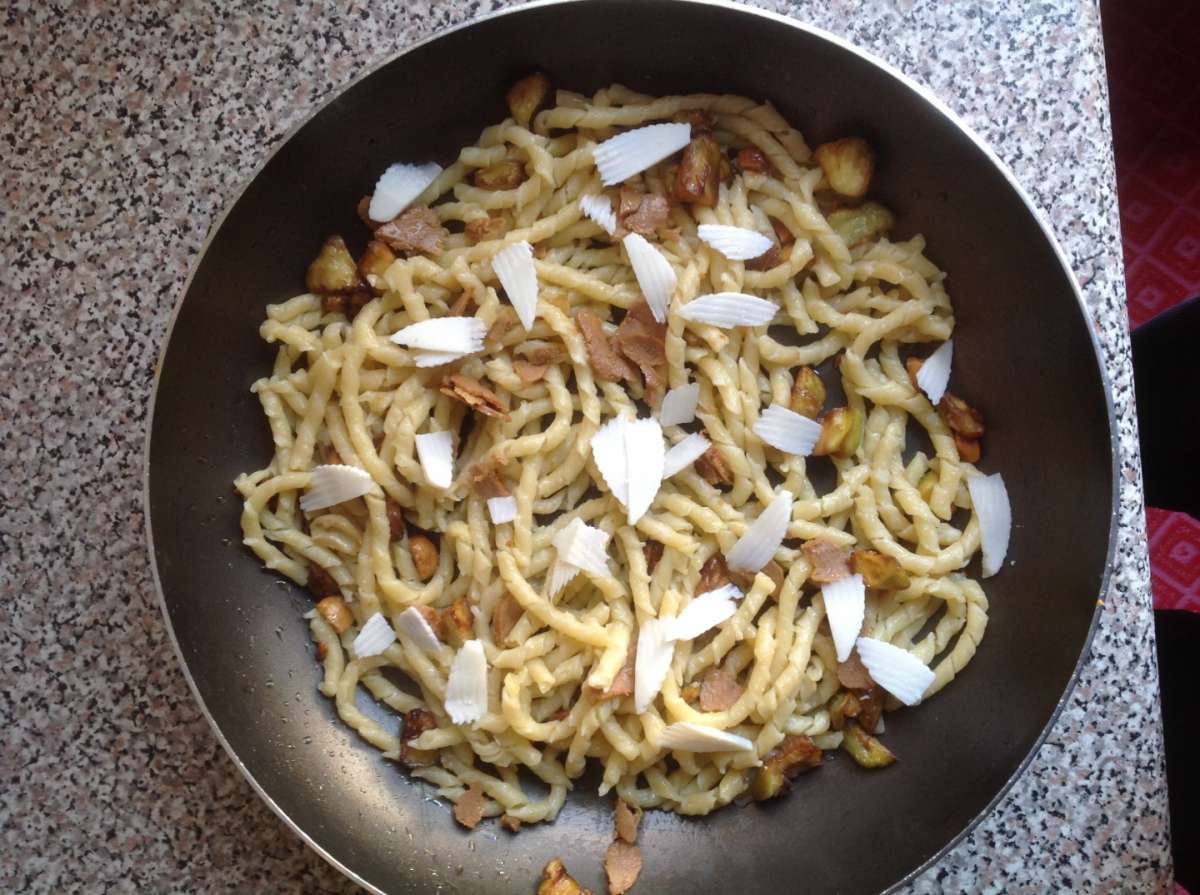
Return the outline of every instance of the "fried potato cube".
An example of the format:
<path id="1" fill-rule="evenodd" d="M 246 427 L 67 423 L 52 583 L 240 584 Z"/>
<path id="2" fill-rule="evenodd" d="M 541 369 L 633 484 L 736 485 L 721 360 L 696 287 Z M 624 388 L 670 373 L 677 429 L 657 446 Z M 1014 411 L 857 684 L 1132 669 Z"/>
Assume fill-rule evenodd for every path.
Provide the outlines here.
<path id="1" fill-rule="evenodd" d="M 536 72 L 515 82 L 505 95 L 508 107 L 514 119 L 523 127 L 527 127 L 536 113 L 549 99 L 552 89 L 549 77 L 541 72 Z"/>
<path id="2" fill-rule="evenodd" d="M 910 578 L 898 561 L 893 557 L 874 550 L 864 549 L 855 551 L 850 562 L 854 572 L 862 575 L 865 583 L 868 587 L 887 589 L 902 589 L 910 586 Z"/>
<path id="3" fill-rule="evenodd" d="M 865 416 L 862 410 L 857 408 L 839 407 L 828 412 L 822 418 L 822 432 L 813 451 L 814 456 L 830 455 L 844 459 L 851 457 L 860 445 L 865 425 Z"/>
<path id="4" fill-rule="evenodd" d="M 798 369 L 793 385 L 790 401 L 790 409 L 797 413 L 814 420 L 819 416 L 826 400 L 826 389 L 820 377 L 812 367 L 805 366 Z"/>
<path id="5" fill-rule="evenodd" d="M 310 265 L 306 274 L 306 287 L 309 292 L 321 295 L 352 291 L 360 285 L 360 281 L 358 269 L 341 235 L 332 235 L 325 241 L 318 255 Z"/>
<path id="6" fill-rule="evenodd" d="M 520 161 L 513 159 L 507 159 L 485 168 L 478 169 L 474 172 L 473 181 L 475 186 L 487 190 L 507 190 L 517 188 L 525 179 L 525 171 L 524 166 Z"/>
<path id="7" fill-rule="evenodd" d="M 838 194 L 851 198 L 860 198 L 865 195 L 869 187 L 875 164 L 874 154 L 865 140 L 857 137 L 847 137 L 820 145 L 814 152 L 814 157 L 821 167 L 830 186 Z"/>

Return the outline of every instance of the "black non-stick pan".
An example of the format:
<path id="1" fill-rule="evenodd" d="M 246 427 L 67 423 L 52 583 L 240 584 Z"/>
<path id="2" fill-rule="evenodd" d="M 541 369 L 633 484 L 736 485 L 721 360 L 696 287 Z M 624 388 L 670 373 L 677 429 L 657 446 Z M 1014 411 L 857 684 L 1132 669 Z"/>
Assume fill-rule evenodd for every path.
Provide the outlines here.
<path id="1" fill-rule="evenodd" d="M 987 411 L 986 469 L 1004 474 L 1015 514 L 1009 567 L 987 584 L 992 616 L 982 648 L 959 680 L 924 706 L 889 717 L 887 742 L 902 759 L 887 771 L 867 773 L 840 759 L 798 780 L 792 796 L 767 806 L 733 807 L 698 820 L 651 812 L 641 840 L 646 866 L 634 893 L 802 892 L 874 893 L 893 886 L 947 847 L 990 807 L 1031 756 L 1071 684 L 1088 642 L 1108 566 L 1113 523 L 1114 447 L 1108 392 L 1080 295 L 1058 248 L 1010 176 L 982 144 L 917 87 L 844 43 L 790 21 L 743 8 L 672 0 L 537 4 L 470 24 L 412 48 L 359 80 L 322 108 L 273 154 L 214 231 L 177 312 L 156 389 L 148 464 L 148 503 L 159 586 L 182 662 L 219 738 L 262 797 L 313 847 L 369 889 L 392 893 L 531 893 L 544 862 L 561 855 L 587 886 L 603 892 L 600 862 L 611 835 L 611 805 L 586 784 L 576 788 L 557 822 L 510 835 L 487 824 L 470 834 L 455 825 L 446 806 L 348 730 L 316 688 L 318 669 L 302 614 L 312 603 L 304 592 L 265 570 L 241 544 L 234 476 L 261 467 L 272 451 L 265 422 L 248 386 L 269 369 L 272 353 L 257 337 L 265 306 L 303 291 L 303 271 L 328 233 L 362 234 L 354 209 L 385 165 L 397 160 L 449 160 L 485 126 L 505 117 L 504 90 L 516 77 L 541 68 L 559 85 L 586 92 L 615 81 L 650 94 L 715 91 L 768 99 L 813 142 L 860 133 L 879 149 L 878 194 L 899 215 L 899 234 L 925 233 L 931 257 L 946 271 L 957 314 L 954 389 Z"/>

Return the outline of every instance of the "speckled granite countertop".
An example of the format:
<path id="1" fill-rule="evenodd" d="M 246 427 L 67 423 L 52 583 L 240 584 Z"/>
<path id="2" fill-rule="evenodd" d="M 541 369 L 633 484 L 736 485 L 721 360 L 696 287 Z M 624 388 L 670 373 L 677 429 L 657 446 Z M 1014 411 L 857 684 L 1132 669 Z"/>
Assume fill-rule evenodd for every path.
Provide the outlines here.
<path id="1" fill-rule="evenodd" d="M 282 2 L 270 9 L 243 2 L 80 2 L 67 10 L 16 0 L 0 20 L 0 219 L 0 279 L 10 308 L 0 365 L 0 591 L 5 618 L 0 639 L 0 890 L 116 892 L 348 892 L 355 888 L 301 843 L 257 798 L 211 735 L 178 669 L 156 601 L 144 541 L 140 491 L 143 435 L 155 361 L 172 307 L 209 228 L 238 187 L 295 122 L 367 66 L 409 42 L 501 4 L 484 2 Z M 987 2 L 805 0 L 763 4 L 827 28 L 889 60 L 934 91 L 989 140 L 1049 216 L 1083 286 L 1114 384 L 1124 458 L 1118 564 L 1089 662 L 1059 721 L 1030 769 L 990 817 L 912 887 L 913 892 L 1159 891 L 1169 887 L 1168 824 L 1123 278 L 1098 8 L 1094 0 Z"/>

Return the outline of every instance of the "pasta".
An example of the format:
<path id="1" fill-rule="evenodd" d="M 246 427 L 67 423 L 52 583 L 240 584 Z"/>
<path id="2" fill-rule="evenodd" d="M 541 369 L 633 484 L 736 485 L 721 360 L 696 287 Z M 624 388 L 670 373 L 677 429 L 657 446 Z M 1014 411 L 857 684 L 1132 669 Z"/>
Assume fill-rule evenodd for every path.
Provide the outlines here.
<path id="1" fill-rule="evenodd" d="M 870 176 L 869 148 L 849 140 L 811 149 L 770 105 L 727 94 L 651 98 L 614 85 L 588 97 L 563 91 L 536 117 L 510 94 L 514 116 L 488 128 L 447 169 L 433 171 L 409 212 L 379 228 L 366 254 L 341 280 L 327 263 L 310 292 L 269 307 L 260 334 L 278 349 L 272 372 L 255 383 L 275 452 L 265 468 L 239 477 L 244 543 L 270 568 L 324 597 L 309 621 L 323 669 L 320 690 L 357 734 L 455 802 L 483 799 L 480 815 L 527 823 L 552 820 L 590 759 L 602 766 L 602 787 L 637 807 L 704 815 L 747 793 L 775 795 L 767 774 L 803 740 L 815 755 L 843 745 L 863 765 L 886 754 L 868 705 L 898 705 L 866 675 L 856 653 L 840 663 L 820 583 L 855 572 L 867 582 L 860 633 L 901 648 L 933 671 L 924 699 L 946 686 L 970 660 L 987 626 L 987 598 L 965 568 L 980 547 L 980 526 L 964 481 L 975 472 L 982 422 L 967 404 L 930 403 L 905 366 L 910 347 L 948 340 L 955 324 L 943 273 L 925 255 L 923 239 L 889 240 L 890 213 L 861 198 Z M 614 419 L 654 418 L 668 389 L 675 404 L 694 394 L 694 421 L 661 426 L 667 449 L 700 432 L 712 446 L 657 486 L 649 511 L 634 521 L 598 464 L 592 441 Z M 703 593 L 731 584 L 738 588 L 728 616 L 695 638 L 674 640 L 661 688 L 639 713 L 631 684 L 652 622 L 674 620 Z M 600 141 L 656 121 L 691 124 L 689 145 L 606 192 L 592 154 Z M 756 519 L 786 490 L 792 506 L 771 563 L 740 573 L 723 560 Z M 642 283 L 622 248 L 621 230 L 642 233 L 668 263 L 674 280 L 663 325 L 649 317 Z M 486 658 L 486 705 L 475 720 L 456 724 L 447 708 L 452 666 L 466 641 L 478 641 Z M 397 344 L 391 337 L 416 322 L 459 318 L 481 321 L 483 351 L 460 353 Z M 720 327 L 680 313 L 699 295 L 746 294 L 774 303 L 768 325 Z M 518 287 L 502 288 L 491 261 L 504 247 L 533 245 L 537 315 L 528 331 L 517 319 Z M 550 582 L 569 535 L 602 531 L 606 575 L 584 568 L 554 594 Z M 365 470 L 361 495 L 308 513 L 299 506 L 322 466 Z M 721 752 L 659 747 L 667 727 L 680 722 L 743 737 L 750 746 Z M 773 245 L 762 257 L 733 261 L 697 237 L 700 224 L 752 231 Z M 778 423 L 814 434 L 812 454 L 784 452 L 760 438 L 764 411 L 775 404 L 790 409 Z M 433 487 L 418 437 L 449 432 L 454 468 L 448 488 Z M 364 625 L 378 613 L 392 624 L 376 653 L 360 655 Z M 383 726 L 356 706 L 363 691 L 404 718 Z M 580 207 L 603 218 L 610 202 L 616 237 Z M 322 250 L 331 263 L 345 254 L 339 239 Z"/>

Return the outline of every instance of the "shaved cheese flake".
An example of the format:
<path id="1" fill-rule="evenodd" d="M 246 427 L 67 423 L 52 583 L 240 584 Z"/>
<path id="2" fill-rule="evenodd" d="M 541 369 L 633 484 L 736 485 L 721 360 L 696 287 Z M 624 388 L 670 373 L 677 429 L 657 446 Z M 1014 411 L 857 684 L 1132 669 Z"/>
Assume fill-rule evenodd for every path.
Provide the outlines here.
<path id="1" fill-rule="evenodd" d="M 734 585 L 728 584 L 697 596 L 674 618 L 664 620 L 664 637 L 668 640 L 693 640 L 731 617 L 736 611 L 736 600 L 742 599 L 743 593 Z"/>
<path id="2" fill-rule="evenodd" d="M 753 230 L 732 226 L 704 224 L 697 227 L 697 234 L 701 240 L 730 260 L 746 260 L 760 257 L 774 246 L 774 242 L 769 238 Z"/>
<path id="3" fill-rule="evenodd" d="M 625 429 L 629 421 L 623 416 L 618 415 L 600 427 L 592 438 L 591 445 L 592 454 L 601 475 L 612 494 L 624 505 L 628 503 L 628 480 L 627 457 L 625 447 Z"/>
<path id="4" fill-rule="evenodd" d="M 408 325 L 390 336 L 392 342 L 409 348 L 460 356 L 481 351 L 488 326 L 480 319 L 473 317 L 443 317 L 429 319 Z"/>
<path id="5" fill-rule="evenodd" d="M 408 607 L 398 618 L 398 625 L 403 633 L 420 649 L 426 652 L 436 652 L 441 644 L 436 634 L 422 613 L 415 607 Z"/>
<path id="6" fill-rule="evenodd" d="M 703 752 L 750 751 L 754 749 L 754 743 L 747 738 L 703 725 L 690 722 L 675 722 L 665 728 L 659 736 L 658 744 L 659 748 L 693 752 Z"/>
<path id="7" fill-rule="evenodd" d="M 597 224 L 610 235 L 614 234 L 617 228 L 617 218 L 610 199 L 604 196 L 586 195 L 579 199 L 580 208 L 584 215 Z"/>
<path id="8" fill-rule="evenodd" d="M 300 507 L 305 513 L 325 508 L 367 494 L 373 486 L 373 481 L 370 475 L 363 470 L 345 465 L 319 465 L 312 470 L 308 491 L 300 497 Z"/>
<path id="9" fill-rule="evenodd" d="M 660 691 L 670 667 L 674 652 L 674 644 L 665 637 L 664 621 L 657 619 L 650 619 L 640 624 L 635 659 L 635 709 L 639 714 L 646 711 Z"/>
<path id="10" fill-rule="evenodd" d="M 514 521 L 517 516 L 517 507 L 516 498 L 512 496 L 501 496 L 487 499 L 487 505 L 492 524 L 502 524 Z"/>
<path id="11" fill-rule="evenodd" d="M 925 360 L 916 375 L 916 383 L 925 393 L 931 402 L 935 405 L 940 401 L 945 392 L 951 373 L 951 368 L 953 349 L 953 341 L 946 341 Z"/>
<path id="12" fill-rule="evenodd" d="M 826 612 L 834 642 L 838 661 L 846 662 L 862 629 L 865 614 L 865 588 L 863 576 L 855 574 L 822 585 L 822 593 Z"/>
<path id="13" fill-rule="evenodd" d="M 973 506 L 980 523 L 982 555 L 982 577 L 989 577 L 1000 571 L 1008 549 L 1012 525 L 1011 507 L 1007 490 L 1001 475 L 997 473 L 992 475 L 977 475 L 970 478 L 967 483 Z"/>
<path id="14" fill-rule="evenodd" d="M 445 710 L 455 724 L 473 723 L 481 718 L 487 709 L 487 660 L 482 643 L 476 639 L 464 643 L 452 661 L 445 691 Z"/>
<path id="15" fill-rule="evenodd" d="M 664 475 L 665 453 L 663 436 L 660 424 L 653 417 L 628 422 L 624 431 L 626 456 L 627 486 L 628 499 L 626 504 L 628 524 L 635 525 L 649 509 L 660 488 Z"/>
<path id="16" fill-rule="evenodd" d="M 782 451 L 799 456 L 809 456 L 821 435 L 822 426 L 815 421 L 776 403 L 766 408 L 752 426 L 752 431 L 766 443 Z"/>
<path id="17" fill-rule="evenodd" d="M 526 240 L 508 246 L 496 254 L 492 259 L 492 267 L 517 315 L 526 331 L 531 329 L 537 314 L 538 288 L 536 269 L 533 262 L 532 247 Z"/>
<path id="18" fill-rule="evenodd" d="M 780 490 L 772 501 L 746 530 L 726 556 L 728 568 L 735 571 L 757 572 L 771 560 L 782 542 L 791 518 L 793 496 L 788 490 Z"/>
<path id="19" fill-rule="evenodd" d="M 660 251 L 638 233 L 628 233 L 622 241 L 634 272 L 637 282 L 656 321 L 660 323 L 665 322 L 669 305 L 677 284 L 677 276 L 669 261 L 664 257 Z"/>
<path id="20" fill-rule="evenodd" d="M 359 658 L 363 658 L 377 655 L 385 651 L 396 639 L 395 633 L 390 623 L 382 613 L 376 612 L 364 624 L 354 639 L 352 646 L 355 655 Z"/>
<path id="21" fill-rule="evenodd" d="M 575 566 L 557 557 L 553 563 L 547 581 L 547 587 L 548 595 L 552 597 L 561 592 L 580 570 Z"/>
<path id="22" fill-rule="evenodd" d="M 860 659 L 873 680 L 903 703 L 910 706 L 918 704 L 935 677 L 935 673 L 918 658 L 908 651 L 883 641 L 867 637 L 859 637 L 856 643 Z"/>
<path id="23" fill-rule="evenodd" d="M 453 479 L 453 438 L 450 431 L 416 434 L 415 441 L 418 458 L 427 481 L 430 486 L 441 489 L 449 488 Z"/>
<path id="24" fill-rule="evenodd" d="M 694 421 L 700 393 L 700 384 L 696 382 L 673 388 L 667 391 L 662 400 L 659 411 L 659 421 L 662 426 L 687 424 Z"/>
<path id="25" fill-rule="evenodd" d="M 738 326 L 757 326 L 769 323 L 779 309 L 775 302 L 742 293 L 725 292 L 699 296 L 681 307 L 677 313 L 685 320 L 708 324 L 726 329 Z"/>
<path id="26" fill-rule="evenodd" d="M 397 163 L 388 167 L 378 180 L 368 208 L 368 216 L 373 220 L 379 222 L 390 221 L 397 216 L 421 194 L 442 172 L 442 168 L 434 163 L 428 163 L 420 166 L 402 163 Z"/>
<path id="27" fill-rule="evenodd" d="M 602 142 L 593 149 L 593 157 L 605 186 L 611 186 L 622 182 L 648 168 L 670 155 L 684 148 L 691 140 L 691 125 L 686 123 L 662 123 L 645 126 L 625 132 Z"/>
<path id="28" fill-rule="evenodd" d="M 468 355 L 460 353 L 429 351 L 417 349 L 412 354 L 415 365 L 419 368 L 426 368 L 438 366 L 460 360 Z"/>
<path id="29" fill-rule="evenodd" d="M 703 435 L 699 433 L 694 433 L 687 436 L 671 448 L 664 457 L 663 479 L 669 478 L 688 467 L 711 447 L 709 440 Z"/>
<path id="30" fill-rule="evenodd" d="M 606 552 L 610 533 L 587 524 L 577 517 L 554 536 L 552 543 L 557 550 L 559 559 L 580 570 L 584 570 L 599 576 L 609 577 Z"/>

